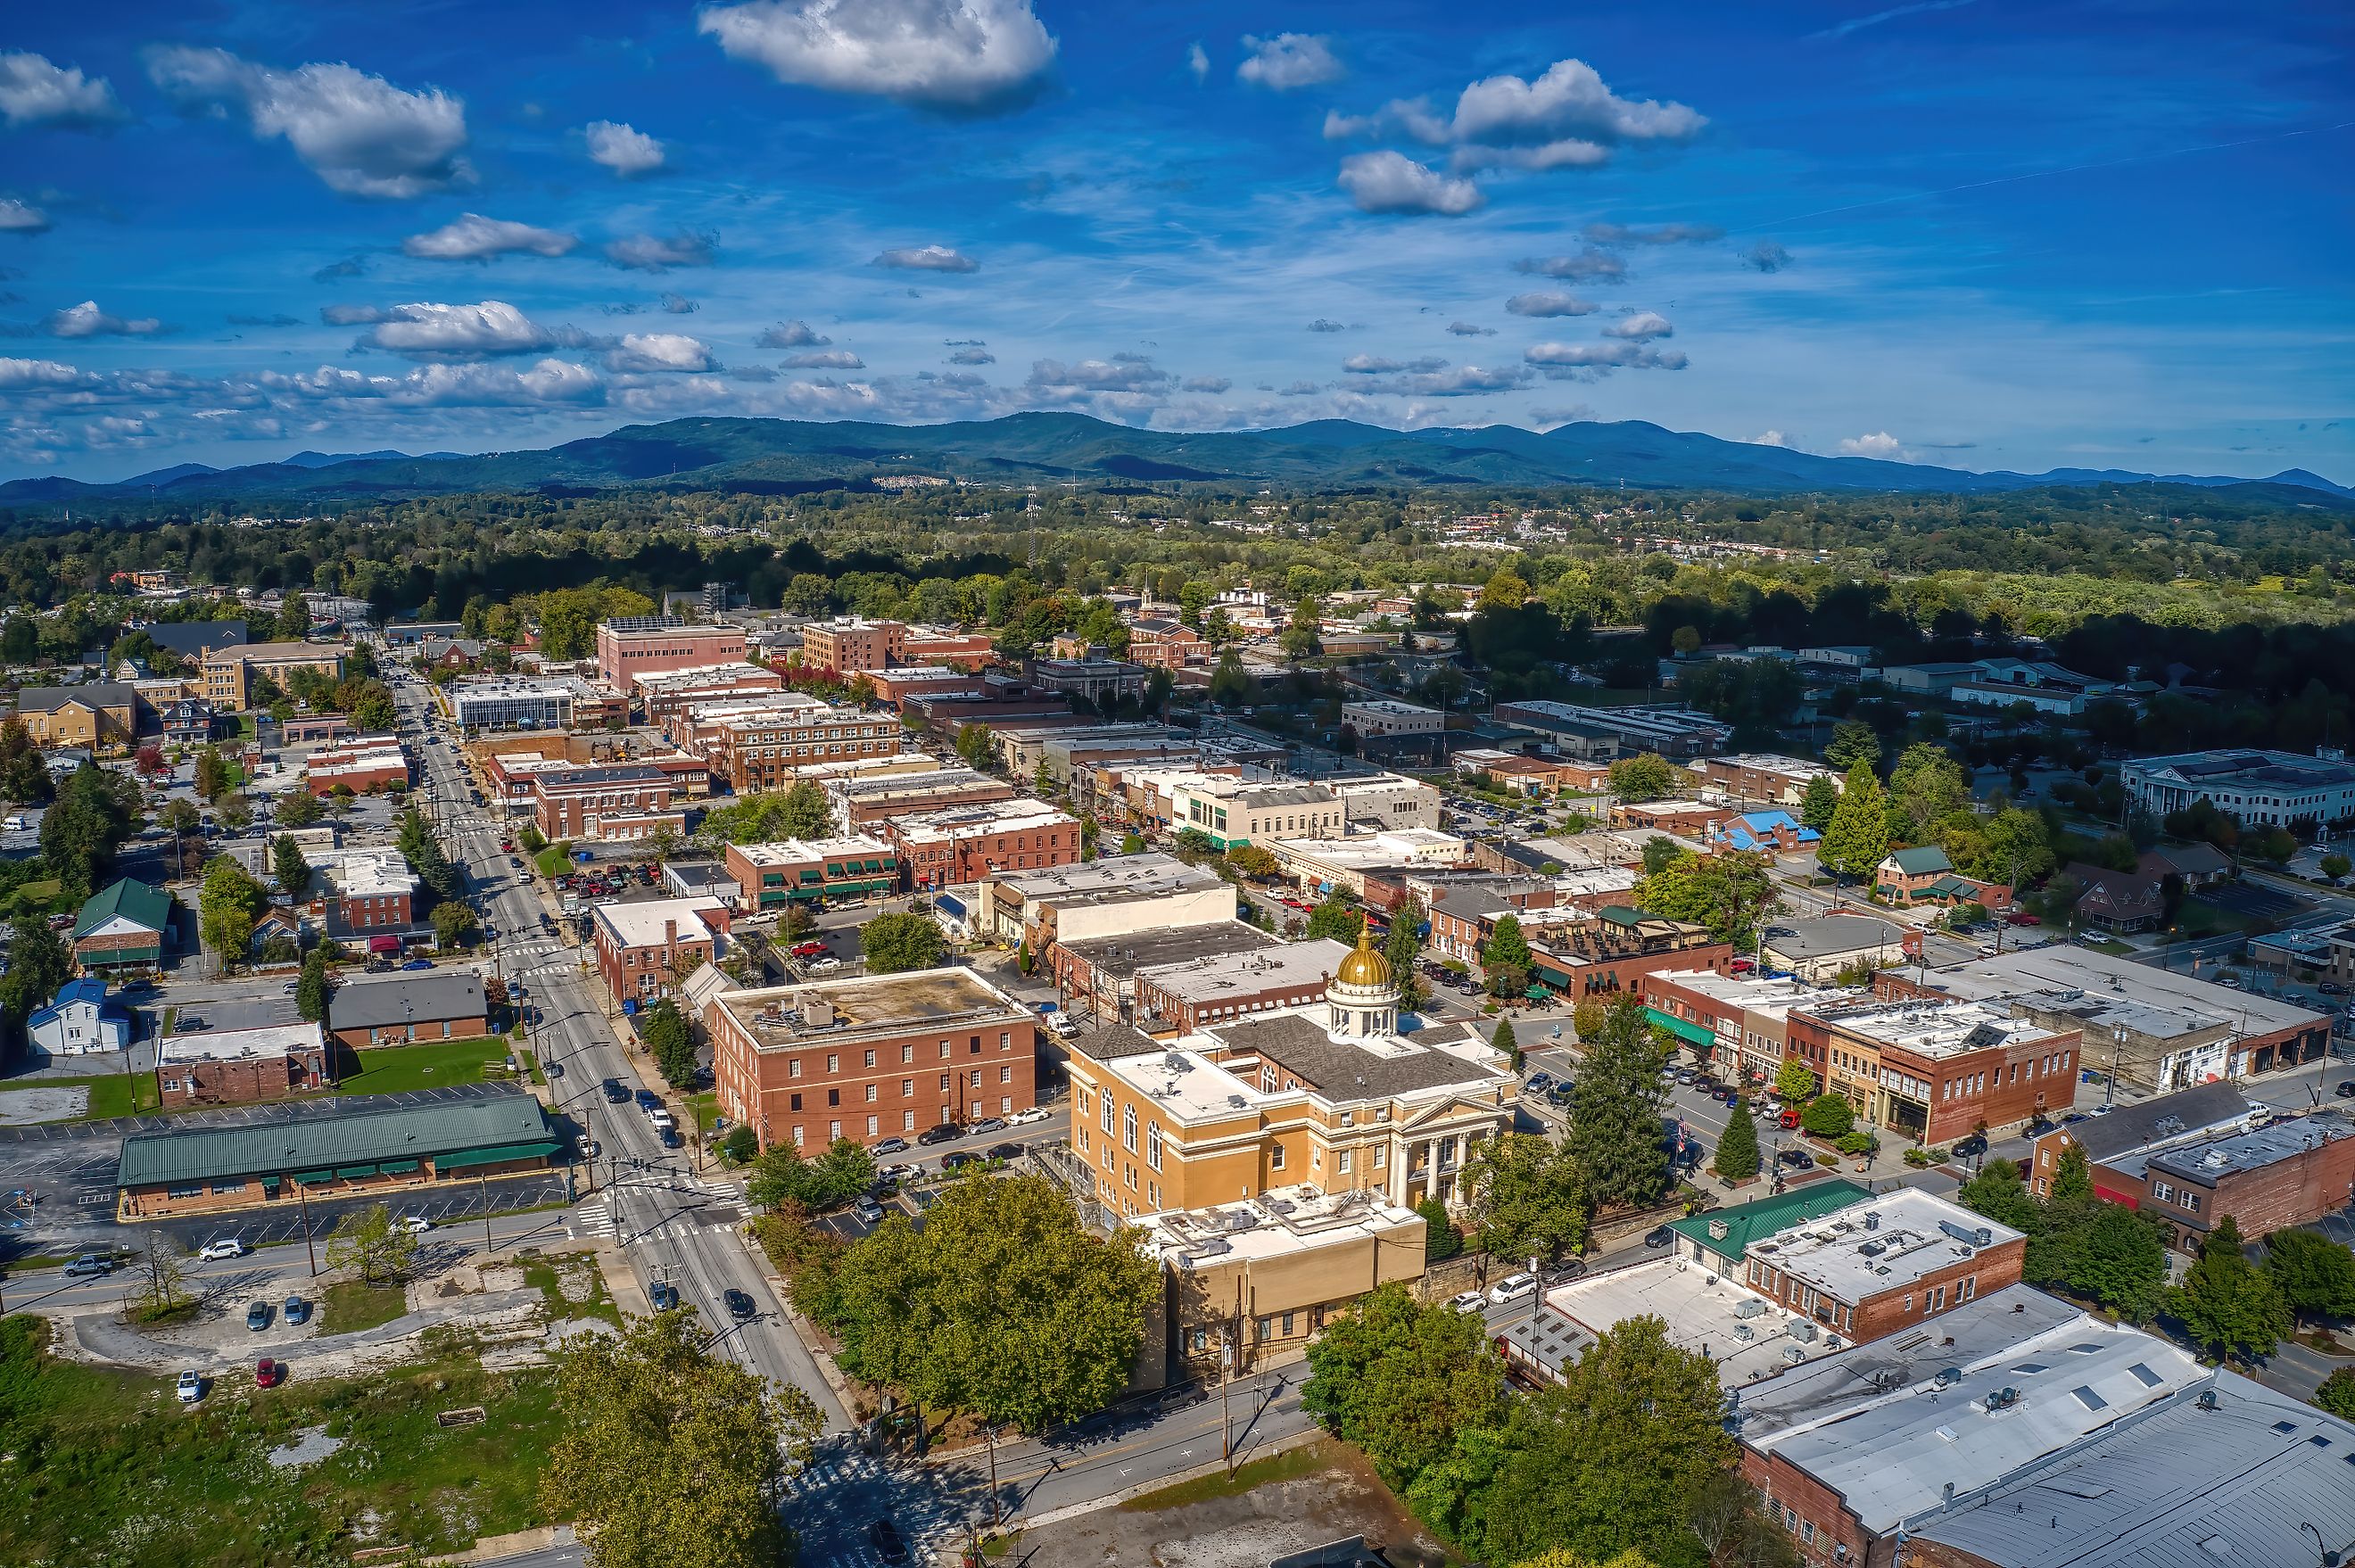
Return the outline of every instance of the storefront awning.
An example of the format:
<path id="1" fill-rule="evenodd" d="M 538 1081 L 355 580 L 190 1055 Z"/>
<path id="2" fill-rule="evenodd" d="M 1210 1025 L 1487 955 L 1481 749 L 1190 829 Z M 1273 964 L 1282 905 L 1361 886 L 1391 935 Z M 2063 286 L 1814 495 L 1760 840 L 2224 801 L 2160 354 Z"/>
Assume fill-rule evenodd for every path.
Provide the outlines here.
<path id="1" fill-rule="evenodd" d="M 368 952 L 375 955 L 398 954 L 400 950 L 400 940 L 395 936 L 379 934 L 368 937 Z"/>
<path id="2" fill-rule="evenodd" d="M 334 1172 L 323 1169 L 297 1174 L 294 1179 L 297 1183 L 304 1185 L 314 1185 L 325 1183 L 333 1179 Z"/>
<path id="3" fill-rule="evenodd" d="M 1685 1040 L 1700 1047 L 1714 1047 L 1716 1037 L 1712 1031 L 1647 1006 L 1643 1009 L 1647 1021 L 1666 1029 Z"/>
<path id="4" fill-rule="evenodd" d="M 384 1174 L 397 1174 L 418 1170 L 421 1162 L 415 1159 L 402 1159 L 383 1162 L 378 1168 Z"/>
<path id="5" fill-rule="evenodd" d="M 373 1163 L 336 1168 L 333 1174 L 339 1179 L 353 1179 L 368 1177 L 377 1174 L 378 1167 Z"/>
<path id="6" fill-rule="evenodd" d="M 543 1158 L 556 1152 L 561 1146 L 552 1140 L 485 1147 L 460 1151 L 437 1157 L 434 1161 L 436 1168 L 442 1171 L 516 1161 L 529 1158 Z"/>

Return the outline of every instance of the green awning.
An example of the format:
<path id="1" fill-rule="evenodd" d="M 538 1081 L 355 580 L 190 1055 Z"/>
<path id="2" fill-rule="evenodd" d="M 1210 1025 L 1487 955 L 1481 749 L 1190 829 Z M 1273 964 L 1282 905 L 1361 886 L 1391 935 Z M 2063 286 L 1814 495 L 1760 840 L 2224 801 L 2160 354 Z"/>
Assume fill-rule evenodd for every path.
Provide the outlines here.
<path id="1" fill-rule="evenodd" d="M 395 1174 L 417 1170 L 421 1165 L 417 1159 L 402 1159 L 383 1162 L 378 1168 L 385 1174 Z"/>
<path id="2" fill-rule="evenodd" d="M 354 1179 L 376 1175 L 379 1168 L 374 1163 L 364 1164 L 336 1168 L 333 1173 L 337 1179 Z"/>
<path id="3" fill-rule="evenodd" d="M 297 1183 L 304 1185 L 314 1185 L 325 1183 L 333 1179 L 334 1172 L 323 1169 L 297 1174 L 294 1179 Z"/>
<path id="4" fill-rule="evenodd" d="M 889 880 L 877 880 L 839 882 L 834 884 L 826 890 L 829 893 L 836 894 L 869 891 L 890 891 L 892 884 Z"/>
<path id="5" fill-rule="evenodd" d="M 1696 1045 L 1711 1048 L 1716 1042 L 1716 1035 L 1710 1030 L 1665 1012 L 1647 1006 L 1643 1009 L 1647 1020 Z"/>
<path id="6" fill-rule="evenodd" d="M 279 1175 L 263 1175 L 260 1179 L 262 1186 L 266 1190 L 275 1190 L 281 1184 L 282 1179 Z"/>
<path id="7" fill-rule="evenodd" d="M 464 1150 L 436 1157 L 434 1163 L 438 1170 L 446 1171 L 458 1168 L 505 1163 L 528 1158 L 544 1157 L 558 1151 L 561 1146 L 552 1141 L 498 1146 Z"/>

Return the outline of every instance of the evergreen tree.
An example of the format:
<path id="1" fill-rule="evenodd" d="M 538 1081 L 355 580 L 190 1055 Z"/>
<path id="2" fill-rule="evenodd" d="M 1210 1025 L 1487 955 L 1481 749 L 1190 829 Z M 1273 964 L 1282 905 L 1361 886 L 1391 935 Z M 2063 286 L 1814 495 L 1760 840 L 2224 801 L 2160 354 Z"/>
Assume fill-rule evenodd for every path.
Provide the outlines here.
<path id="1" fill-rule="evenodd" d="M 1877 734 L 1870 724 L 1855 720 L 1846 720 L 1837 724 L 1825 752 L 1826 765 L 1846 773 L 1860 763 L 1868 767 L 1876 766 L 1881 755 L 1881 746 Z"/>
<path id="2" fill-rule="evenodd" d="M 1889 838 L 1882 788 L 1868 764 L 1859 761 L 1849 773 L 1842 796 L 1818 848 L 1818 862 L 1835 876 L 1850 880 L 1868 880 L 1888 853 Z"/>
<path id="3" fill-rule="evenodd" d="M 1668 1155 L 1662 1126 L 1668 1102 L 1659 1079 L 1667 1055 L 1657 1040 L 1638 1002 L 1625 995 L 1610 1008 L 1600 1033 L 1592 1040 L 1572 1087 L 1571 1125 L 1562 1142 L 1584 1173 L 1593 1202 L 1639 1207 L 1661 1198 L 1669 1186 Z"/>
<path id="4" fill-rule="evenodd" d="M 1481 950 L 1481 962 L 1492 994 L 1501 997 L 1519 997 L 1528 987 L 1532 955 L 1516 915 L 1508 912 L 1497 919 L 1489 940 Z"/>
<path id="5" fill-rule="evenodd" d="M 2220 1358 L 2237 1354 L 2244 1358 L 2270 1355 L 2280 1339 L 2293 1328 L 2292 1317 L 2272 1278 L 2248 1263 L 2234 1218 L 2222 1215 L 2201 1246 L 2199 1259 L 2187 1272 L 2183 1285 L 2169 1296 L 2169 1307 L 2193 1341 Z"/>
<path id="6" fill-rule="evenodd" d="M 1400 1010 L 1412 1010 L 1422 1004 L 1427 993 L 1417 968 L 1422 954 L 1422 939 L 1417 933 L 1425 918 L 1422 905 L 1410 895 L 1392 913 L 1382 951 L 1391 968 Z"/>
<path id="7" fill-rule="evenodd" d="M 1730 1105 L 1730 1120 L 1716 1147 L 1714 1163 L 1719 1176 L 1736 1181 L 1745 1180 L 1757 1175 L 1761 1166 L 1761 1156 L 1755 1129 L 1745 1104 L 1739 1098 Z"/>
<path id="8" fill-rule="evenodd" d="M 1455 1228 L 1444 1204 L 1439 1198 L 1426 1198 L 1415 1210 L 1426 1223 L 1426 1260 L 1434 1263 L 1455 1255 L 1462 1251 L 1462 1237 Z"/>
<path id="9" fill-rule="evenodd" d="M 1828 828 L 1837 809 L 1840 796 L 1840 788 L 1828 776 L 1818 774 L 1810 780 L 1803 795 L 1799 815 L 1802 825 L 1820 834 Z"/>
<path id="10" fill-rule="evenodd" d="M 813 780 L 801 779 L 786 791 L 778 813 L 778 826 L 784 837 L 805 840 L 824 837 L 830 828 L 831 813 L 824 793 Z"/>
<path id="11" fill-rule="evenodd" d="M 698 1068 L 697 1054 L 685 1019 L 672 1000 L 666 997 L 648 1014 L 642 1027 L 642 1038 L 658 1070 L 674 1088 L 685 1088 L 692 1083 Z"/>
<path id="12" fill-rule="evenodd" d="M 2355 1316 L 2355 1254 L 2346 1246 L 2309 1231 L 2284 1228 L 2266 1236 L 2264 1267 L 2291 1312 L 2301 1317 Z"/>
<path id="13" fill-rule="evenodd" d="M 1492 1048 L 1508 1055 L 1513 1070 L 1518 1072 L 1522 1064 L 1522 1055 L 1510 1019 L 1506 1019 L 1499 1021 L 1491 1040 Z"/>
<path id="14" fill-rule="evenodd" d="M 2088 1157 L 2082 1147 L 2073 1140 L 2064 1147 L 2053 1179 L 2051 1196 L 2056 1201 L 2092 1200 L 2094 1197 Z"/>
<path id="15" fill-rule="evenodd" d="M 291 835 L 280 835 L 272 841 L 272 878 L 281 892 L 298 901 L 304 897 L 309 886 L 312 869 L 298 843 Z"/>
<path id="16" fill-rule="evenodd" d="M 329 997 L 327 955 L 324 944 L 314 948 L 305 956 L 298 981 L 296 997 L 299 1016 L 306 1022 L 325 1024 Z"/>
<path id="17" fill-rule="evenodd" d="M 5 1028 L 11 1048 L 23 1043 L 25 1023 L 32 1013 L 47 1006 L 71 973 L 71 955 L 62 937 L 38 914 L 18 915 L 14 922 L 5 975 L 0 975 L 0 1028 Z"/>

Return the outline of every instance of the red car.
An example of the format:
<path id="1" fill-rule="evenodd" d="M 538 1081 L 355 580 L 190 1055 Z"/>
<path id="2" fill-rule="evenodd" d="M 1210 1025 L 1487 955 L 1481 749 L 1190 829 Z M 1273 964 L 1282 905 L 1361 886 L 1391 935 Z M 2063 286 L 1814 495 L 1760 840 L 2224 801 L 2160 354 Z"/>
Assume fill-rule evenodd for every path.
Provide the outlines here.
<path id="1" fill-rule="evenodd" d="M 2030 927 L 2040 925 L 2041 922 L 2038 916 L 2026 911 L 2014 911 L 2005 917 L 2008 923 L 2015 926 Z"/>
<path id="2" fill-rule="evenodd" d="M 807 957 L 818 955 L 827 951 L 826 944 L 822 941 L 812 940 L 796 944 L 791 950 L 793 955 L 798 957 Z"/>
<path id="3" fill-rule="evenodd" d="M 1731 972 L 1734 974 L 1747 974 L 1753 970 L 1754 965 L 1753 960 L 1742 958 L 1736 958 L 1731 961 Z"/>
<path id="4" fill-rule="evenodd" d="M 285 1364 L 270 1358 L 262 1358 L 258 1361 L 255 1373 L 256 1388 L 262 1389 L 275 1387 L 283 1381 L 286 1371 Z"/>
<path id="5" fill-rule="evenodd" d="M 1785 1130 L 1796 1129 L 1799 1125 L 1800 1117 L 1796 1111 L 1785 1109 L 1776 1118 L 1777 1126 Z"/>

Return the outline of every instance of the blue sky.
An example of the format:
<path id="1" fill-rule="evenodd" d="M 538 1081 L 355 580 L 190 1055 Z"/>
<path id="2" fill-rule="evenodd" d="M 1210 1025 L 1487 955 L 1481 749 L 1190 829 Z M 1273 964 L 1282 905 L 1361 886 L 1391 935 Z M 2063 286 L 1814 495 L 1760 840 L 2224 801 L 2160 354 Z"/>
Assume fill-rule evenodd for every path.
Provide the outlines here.
<path id="1" fill-rule="evenodd" d="M 20 9 L 0 65 L 0 472 L 116 478 L 176 462 L 261 463 L 297 451 L 517 449 L 689 413 L 924 421 L 1057 407 L 1165 429 L 1246 428 L 1339 415 L 1398 427 L 1636 419 L 1722 436 L 1987 469 L 2080 465 L 2262 475 L 2297 465 L 2355 483 L 2355 22 L 2343 5 L 1935 0 L 1809 4 L 1085 5 L 1068 0 L 762 0 L 712 5 L 196 4 Z"/>

